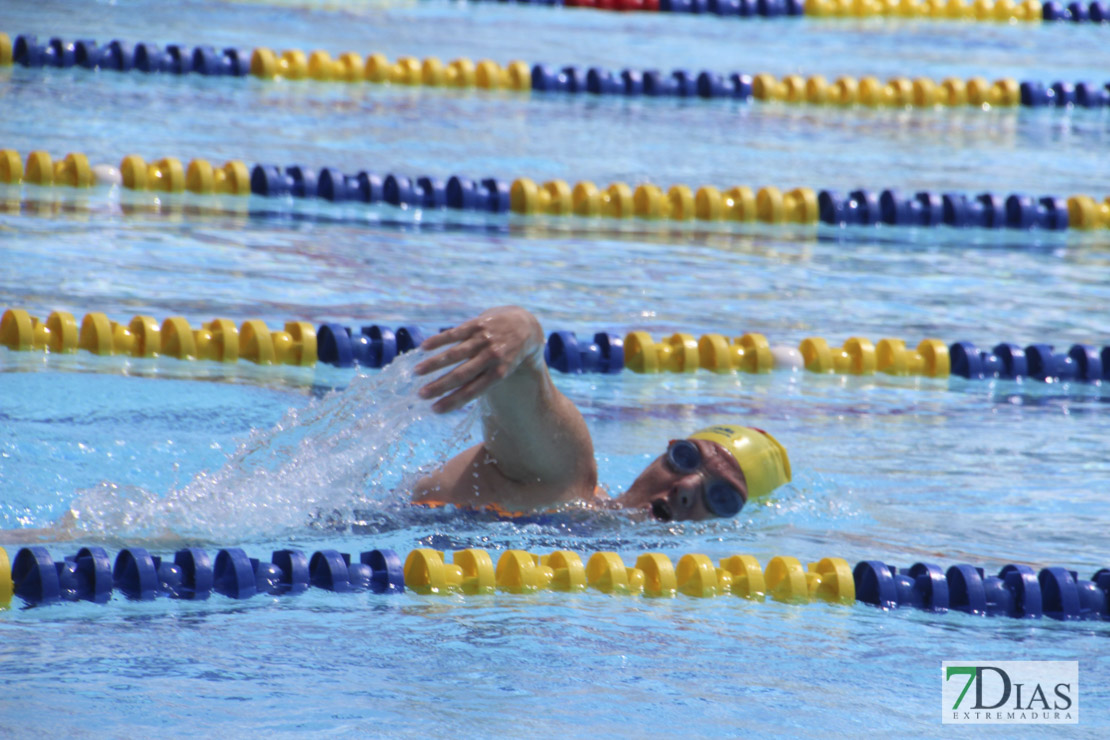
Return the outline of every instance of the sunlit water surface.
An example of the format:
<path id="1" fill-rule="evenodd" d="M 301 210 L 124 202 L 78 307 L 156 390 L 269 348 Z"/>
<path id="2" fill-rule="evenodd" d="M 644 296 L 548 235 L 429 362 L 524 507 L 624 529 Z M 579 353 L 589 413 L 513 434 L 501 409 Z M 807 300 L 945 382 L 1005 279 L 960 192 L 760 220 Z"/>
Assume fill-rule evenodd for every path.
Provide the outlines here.
<path id="1" fill-rule="evenodd" d="M 641 552 L 774 555 L 939 563 L 1066 565 L 1086 577 L 1107 565 L 1109 397 L 1101 386 L 772 373 L 764 376 L 556 376 L 559 387 L 580 406 L 594 437 L 602 484 L 615 496 L 671 437 L 734 418 L 771 430 L 790 449 L 795 481 L 733 521 L 663 525 L 627 513 L 593 514 L 573 509 L 521 525 L 472 514 L 414 510 L 404 502 L 412 479 L 475 437 L 473 414 L 437 417 L 413 394 L 412 357 L 381 373 L 0 352 L 0 529 L 44 528 L 73 511 L 76 542 L 46 542 L 57 558 L 85 544 L 242 546 L 256 558 L 276 549 L 458 548 L 616 550 L 630 563 Z M 1106 625 L 1023 621 L 819 605 L 621 598 L 601 594 L 471 597 L 338 595 L 315 590 L 294 598 L 59 605 L 0 614 L 0 671 L 10 689 L 0 701 L 0 733 L 26 737 L 279 735 L 744 736 L 974 735 L 940 725 L 940 660 L 1080 660 L 1082 723 L 1067 736 L 1104 737 L 1110 700 Z M 0 304 L 49 311 L 214 318 L 416 324 L 431 332 L 501 302 L 529 306 L 548 330 L 761 333 L 792 345 L 808 336 L 967 340 L 979 343 L 1107 343 L 1107 240 L 1102 236 L 936 231 L 674 227 L 454 216 L 351 206 L 160 197 L 101 190 L 79 195 L 27 186 L 0 191 Z M 542 98 L 319 84 L 275 83 L 0 69 L 4 147 L 87 152 L 94 161 L 173 155 L 425 174 L 763 185 L 1102 193 L 1109 174 L 1106 115 L 1082 111 L 848 111 L 786 106 Z M 886 22 L 745 22 L 434 2 L 406 4 L 240 3 L 9 3 L 0 14 L 6 32 L 325 49 L 624 66 L 840 74 L 1102 79 L 1107 60 L 1104 28 Z"/>

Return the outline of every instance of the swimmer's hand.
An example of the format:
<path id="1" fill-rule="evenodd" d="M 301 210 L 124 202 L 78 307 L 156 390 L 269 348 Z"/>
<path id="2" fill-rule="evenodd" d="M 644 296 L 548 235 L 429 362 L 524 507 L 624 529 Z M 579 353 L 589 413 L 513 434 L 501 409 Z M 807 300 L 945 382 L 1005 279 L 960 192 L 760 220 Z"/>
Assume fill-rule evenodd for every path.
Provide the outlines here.
<path id="1" fill-rule="evenodd" d="M 414 368 L 417 375 L 428 375 L 453 365 L 457 366 L 421 388 L 418 394 L 424 399 L 438 398 L 431 408 L 439 414 L 457 409 L 480 396 L 496 384 L 514 374 L 522 365 L 546 372 L 543 358 L 544 338 L 539 322 L 532 314 L 520 307 L 508 306 L 487 310 L 479 316 L 429 338 L 420 347 L 429 352 L 454 344 L 450 348 L 423 361 Z"/>

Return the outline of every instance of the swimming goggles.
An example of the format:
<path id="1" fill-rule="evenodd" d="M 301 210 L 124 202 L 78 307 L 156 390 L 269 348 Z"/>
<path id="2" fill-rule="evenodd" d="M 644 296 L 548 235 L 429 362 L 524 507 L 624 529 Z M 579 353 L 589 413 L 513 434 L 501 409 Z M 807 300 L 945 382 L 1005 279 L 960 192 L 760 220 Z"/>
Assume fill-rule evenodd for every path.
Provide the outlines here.
<path id="1" fill-rule="evenodd" d="M 746 502 L 740 491 L 732 484 L 720 478 L 706 480 L 702 490 L 703 500 L 707 509 L 716 516 L 722 518 L 735 516 Z M 685 475 L 698 471 L 702 467 L 703 457 L 701 451 L 692 441 L 685 439 L 670 441 L 665 457 L 666 464 L 675 472 Z"/>

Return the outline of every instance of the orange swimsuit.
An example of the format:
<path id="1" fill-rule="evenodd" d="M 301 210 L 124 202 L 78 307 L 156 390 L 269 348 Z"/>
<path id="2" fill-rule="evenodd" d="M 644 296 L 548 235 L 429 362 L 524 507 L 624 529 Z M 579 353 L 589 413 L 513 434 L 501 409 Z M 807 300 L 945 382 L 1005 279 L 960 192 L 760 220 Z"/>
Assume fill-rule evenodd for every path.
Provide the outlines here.
<path id="1" fill-rule="evenodd" d="M 495 502 L 490 502 L 477 506 L 454 504 L 459 510 L 478 513 L 488 513 L 503 519 L 519 519 L 525 517 L 558 513 L 553 509 L 526 511 L 512 511 Z M 432 509 L 442 508 L 448 506 L 448 502 L 429 500 L 415 502 L 411 505 Z M 604 501 L 610 499 L 601 486 L 597 486 L 594 491 L 595 499 Z"/>

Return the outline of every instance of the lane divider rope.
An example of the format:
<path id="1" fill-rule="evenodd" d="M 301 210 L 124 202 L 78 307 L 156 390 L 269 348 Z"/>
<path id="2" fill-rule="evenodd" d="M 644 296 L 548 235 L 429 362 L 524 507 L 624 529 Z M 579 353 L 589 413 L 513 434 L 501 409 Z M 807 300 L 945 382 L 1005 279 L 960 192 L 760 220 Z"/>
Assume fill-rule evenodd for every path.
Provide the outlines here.
<path id="1" fill-rule="evenodd" d="M 975 195 L 921 191 L 911 195 L 894 189 L 840 191 L 798 187 L 784 191 L 771 185 L 760 188 L 673 185 L 666 190 L 649 182 L 632 187 L 620 181 L 602 188 L 587 180 L 571 185 L 562 179 L 538 183 L 524 176 L 512 181 L 454 175 L 447 179 L 366 172 L 346 175 L 340 168 L 326 167 L 318 171 L 303 166 L 247 165 L 235 159 L 218 168 L 203 159 L 193 159 L 186 168 L 177 158 L 167 157 L 148 163 L 136 154 L 124 157 L 118 169 L 108 165 L 91 166 L 85 154 L 71 153 L 57 162 L 44 150 L 31 151 L 24 165 L 17 150 L 0 150 L 0 184 L 78 187 L 113 184 L 132 190 L 178 193 L 250 195 L 273 198 L 318 199 L 342 203 L 385 204 L 402 208 L 439 209 L 568 217 L 722 222 L 746 222 L 872 226 L 1036 229 L 1056 231 L 1110 228 L 1110 195 L 1101 202 L 1086 194 L 1067 197 L 985 192 Z"/>
<path id="2" fill-rule="evenodd" d="M 986 351 L 966 340 L 947 345 L 939 339 L 924 339 L 914 348 L 897 338 L 884 338 L 875 343 L 864 337 L 851 337 L 838 347 L 821 337 L 807 337 L 796 346 L 771 344 L 763 334 L 751 332 L 732 337 L 713 332 L 699 337 L 679 331 L 657 341 L 646 331 L 629 331 L 624 337 L 603 331 L 581 341 L 573 331 L 552 331 L 547 338 L 544 355 L 549 368 L 566 374 L 616 374 L 626 370 L 640 374 L 712 372 L 762 374 L 777 370 L 806 370 L 814 374 L 873 375 L 1017 379 L 1030 378 L 1046 382 L 1061 381 L 1098 382 L 1110 379 L 1110 348 L 1077 343 L 1062 352 L 1046 342 L 1024 346 L 1003 342 Z M 318 362 L 338 367 L 381 368 L 422 343 L 426 335 L 420 327 L 407 325 L 392 329 L 379 323 L 355 328 L 326 322 L 315 328 L 306 321 L 288 321 L 276 332 L 259 319 L 246 320 L 239 326 L 229 319 L 215 318 L 194 329 L 183 316 L 174 316 L 159 322 L 151 316 L 137 315 L 125 324 L 111 320 L 103 313 L 87 313 L 79 324 L 70 312 L 54 311 L 44 321 L 19 308 L 7 308 L 0 318 L 0 345 L 14 351 L 43 351 L 64 354 L 81 350 L 97 355 L 145 358 L 164 357 L 229 363 L 242 360 L 261 365 L 313 366 Z"/>
<path id="3" fill-rule="evenodd" d="M 983 77 L 943 79 L 895 77 L 885 82 L 871 75 L 857 79 L 846 75 L 831 81 L 820 75 L 809 76 L 729 73 L 624 69 L 616 72 L 598 67 L 554 66 L 513 61 L 504 66 L 487 59 L 475 62 L 464 57 L 445 64 L 437 58 L 401 57 L 392 62 L 380 52 L 365 58 L 351 51 L 334 58 L 326 51 L 287 50 L 279 54 L 262 46 L 250 52 L 234 48 L 167 46 L 114 40 L 102 48 L 89 39 L 70 43 L 56 37 L 41 45 L 35 36 L 19 35 L 13 47 L 6 34 L 0 34 L 0 64 L 16 63 L 28 67 L 78 67 L 116 71 L 238 77 L 253 76 L 260 79 L 312 80 L 553 93 L 773 101 L 800 104 L 877 107 L 1069 107 L 1102 108 L 1110 105 L 1110 82 L 1099 85 L 1089 81 L 1044 83 L 1003 78 L 992 82 Z"/>
<path id="4" fill-rule="evenodd" d="M 1110 23 L 1110 5 L 1102 1 L 1061 3 L 1057 0 L 975 0 L 970 3 L 959 0 L 515 0 L 517 4 L 530 5 L 560 6 L 622 12 L 650 12 L 707 15 L 734 18 L 781 18 L 806 16 L 812 18 L 873 18 L 926 19 L 948 21 L 1020 22 L 1069 21 L 1075 23 Z"/>
<path id="5" fill-rule="evenodd" d="M 853 568 L 842 558 L 825 558 L 805 565 L 793 556 L 772 557 L 765 568 L 751 555 L 733 555 L 714 563 L 706 554 L 684 554 L 675 565 L 663 552 L 642 553 L 630 568 L 616 552 L 594 552 L 585 564 L 575 552 L 560 550 L 542 556 L 521 550 L 504 550 L 495 566 L 489 552 L 479 549 L 457 550 L 449 562 L 444 552 L 428 549 L 411 550 L 404 562 L 390 549 L 363 551 L 358 560 L 332 549 L 311 553 L 288 549 L 274 551 L 269 562 L 250 557 L 240 548 L 219 549 L 214 560 L 201 548 L 179 549 L 170 561 L 137 547 L 121 550 L 113 563 L 104 549 L 88 546 L 56 563 L 45 547 L 20 548 L 10 566 L 0 570 L 0 607 L 6 606 L 15 594 L 28 606 L 68 601 L 108 602 L 116 591 L 130 600 L 178 599 L 203 600 L 216 593 L 234 599 L 303 593 L 311 587 L 337 592 L 403 593 L 407 589 L 423 595 L 559 592 L 577 593 L 592 589 L 605 593 L 655 598 L 736 596 L 753 601 L 771 600 L 792 604 L 823 602 L 850 606 L 858 601 L 887 610 L 908 607 L 936 613 L 958 610 L 972 615 L 1055 620 L 1110 620 L 1110 568 L 1099 569 L 1088 581 L 1063 567 L 1047 567 L 1037 571 L 1028 565 L 1006 564 L 996 576 L 964 563 L 945 568 L 922 561 L 904 570 L 873 560 L 860 562 Z M 0 565 L 7 566 L 7 553 L 0 547 Z"/>

